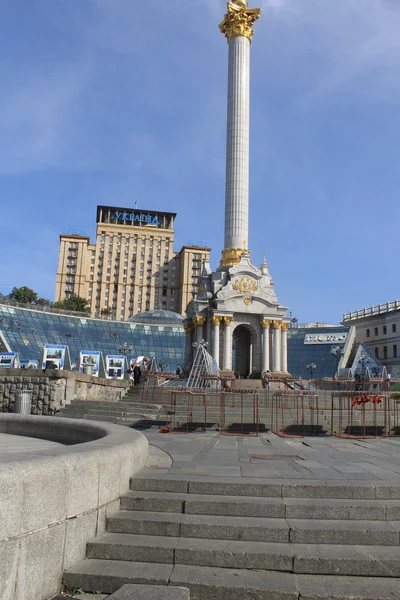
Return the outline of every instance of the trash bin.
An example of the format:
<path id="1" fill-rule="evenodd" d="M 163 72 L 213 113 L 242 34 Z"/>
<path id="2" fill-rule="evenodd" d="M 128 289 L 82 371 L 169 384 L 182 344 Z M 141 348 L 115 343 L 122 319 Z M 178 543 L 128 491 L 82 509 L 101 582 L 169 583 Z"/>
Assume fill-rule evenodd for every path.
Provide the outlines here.
<path id="1" fill-rule="evenodd" d="M 25 414 L 31 415 L 31 410 L 32 392 L 24 390 L 20 390 L 16 392 L 14 409 L 14 413 Z"/>
<path id="2" fill-rule="evenodd" d="M 88 375 L 92 375 L 93 371 L 93 367 L 90 365 L 84 365 L 83 368 L 83 373 Z"/>

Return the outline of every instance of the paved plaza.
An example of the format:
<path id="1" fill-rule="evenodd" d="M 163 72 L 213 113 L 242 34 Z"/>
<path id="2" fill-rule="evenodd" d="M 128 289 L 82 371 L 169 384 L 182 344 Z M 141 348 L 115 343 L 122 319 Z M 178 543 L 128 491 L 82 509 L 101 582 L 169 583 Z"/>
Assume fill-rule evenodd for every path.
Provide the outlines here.
<path id="1" fill-rule="evenodd" d="M 270 433 L 256 437 L 223 436 L 212 432 L 185 434 L 161 434 L 156 427 L 143 432 L 151 445 L 148 469 L 171 475 L 187 475 L 273 479 L 286 480 L 317 480 L 321 482 L 342 481 L 347 485 L 354 481 L 375 483 L 380 482 L 400 483 L 400 438 L 372 439 L 357 440 L 329 437 L 282 438 Z M 160 450 L 164 451 L 168 456 L 163 455 Z"/>

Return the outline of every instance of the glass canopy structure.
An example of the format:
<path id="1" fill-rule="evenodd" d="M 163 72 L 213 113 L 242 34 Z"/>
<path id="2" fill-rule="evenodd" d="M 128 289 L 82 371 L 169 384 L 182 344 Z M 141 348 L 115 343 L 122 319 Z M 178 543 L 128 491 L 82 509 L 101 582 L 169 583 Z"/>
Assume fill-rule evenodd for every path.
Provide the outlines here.
<path id="1" fill-rule="evenodd" d="M 182 366 L 184 360 L 185 344 L 185 335 L 182 316 L 169 311 L 154 311 L 139 314 L 128 322 L 107 321 L 88 317 L 64 315 L 0 304 L 0 331 L 1 351 L 8 350 L 18 352 L 20 359 L 39 360 L 43 346 L 47 343 L 68 345 L 72 362 L 76 364 L 81 350 L 100 350 L 104 356 L 110 354 L 120 354 L 119 348 L 125 345 L 133 349 L 127 353 L 128 359 L 142 355 L 156 358 L 168 364 L 168 370 L 175 370 L 178 365 Z"/>

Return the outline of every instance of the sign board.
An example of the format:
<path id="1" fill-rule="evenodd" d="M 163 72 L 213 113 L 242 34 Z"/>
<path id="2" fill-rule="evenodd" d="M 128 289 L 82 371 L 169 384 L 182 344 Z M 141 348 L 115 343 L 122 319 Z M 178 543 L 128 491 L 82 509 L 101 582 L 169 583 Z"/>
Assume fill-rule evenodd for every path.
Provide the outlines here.
<path id="1" fill-rule="evenodd" d="M 38 369 L 38 360 L 25 359 L 21 359 L 20 362 L 20 367 L 23 368 L 27 369 L 30 368 L 34 369 Z"/>
<path id="2" fill-rule="evenodd" d="M 125 377 L 126 367 L 127 361 L 126 356 L 122 355 L 106 355 L 106 368 L 105 372 L 106 378 L 113 379 L 123 380 Z"/>
<path id="3" fill-rule="evenodd" d="M 52 369 L 57 370 L 70 369 L 71 367 L 68 346 L 64 345 L 60 345 L 46 344 L 43 349 L 42 358 L 42 369 Z"/>
<path id="4" fill-rule="evenodd" d="M 84 373 L 91 369 L 91 373 L 87 373 L 93 376 L 98 377 L 104 377 L 105 373 L 103 359 L 101 352 L 97 351 L 84 350 L 80 352 L 79 361 L 79 371 Z"/>
<path id="5" fill-rule="evenodd" d="M 1 353 L 0 354 L 0 368 L 19 368 L 19 361 L 18 354 L 13 352 L 3 352 Z"/>
<path id="6" fill-rule="evenodd" d="M 124 212 L 118 212 L 114 212 L 114 217 L 116 220 L 129 221 L 138 223 L 149 224 L 147 225 L 161 226 L 157 216 L 151 216 L 151 215 L 139 212 L 130 212 L 132 213 Z"/>
<path id="7" fill-rule="evenodd" d="M 314 344 L 316 345 L 321 344 L 344 344 L 347 339 L 348 333 L 336 333 L 322 332 L 324 333 L 310 334 L 305 335 L 304 343 L 309 345 Z"/>

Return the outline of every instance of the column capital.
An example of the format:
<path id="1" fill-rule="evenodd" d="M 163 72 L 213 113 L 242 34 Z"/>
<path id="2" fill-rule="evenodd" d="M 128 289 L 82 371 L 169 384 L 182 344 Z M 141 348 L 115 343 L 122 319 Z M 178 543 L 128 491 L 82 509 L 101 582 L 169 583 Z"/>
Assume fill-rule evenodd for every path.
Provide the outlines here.
<path id="1" fill-rule="evenodd" d="M 234 266 L 240 262 L 242 253 L 247 251 L 244 249 L 231 248 L 227 248 L 222 251 L 222 255 L 220 263 L 220 266 Z"/>
<path id="2" fill-rule="evenodd" d="M 226 326 L 232 325 L 231 324 L 233 320 L 233 317 L 231 316 L 224 316 L 223 318 Z"/>
<path id="3" fill-rule="evenodd" d="M 248 9 L 246 0 L 235 0 L 232 2 L 227 2 L 227 12 L 222 23 L 219 26 L 221 33 L 225 34 L 228 41 L 236 37 L 246 37 L 250 42 L 254 34 L 253 25 L 259 18 L 262 11 L 258 8 L 254 9 Z"/>
<path id="4" fill-rule="evenodd" d="M 219 326 L 221 322 L 223 317 L 222 316 L 214 315 L 211 317 L 211 321 L 213 325 L 217 325 Z"/>
<path id="5" fill-rule="evenodd" d="M 282 321 L 278 320 L 273 320 L 272 323 L 272 327 L 275 329 L 281 329 Z"/>
<path id="6" fill-rule="evenodd" d="M 287 331 L 289 328 L 289 323 L 282 323 L 281 326 L 281 330 L 283 331 Z"/>
<path id="7" fill-rule="evenodd" d="M 192 322 L 194 327 L 202 327 L 206 321 L 206 318 L 204 317 L 197 316 L 193 318 Z"/>
<path id="8" fill-rule="evenodd" d="M 269 328 L 273 322 L 272 320 L 265 318 L 264 318 L 260 321 L 262 328 L 266 329 Z"/>
<path id="9" fill-rule="evenodd" d="M 184 325 L 184 329 L 186 333 L 191 333 L 193 331 L 194 327 L 192 324 L 186 323 Z"/>

